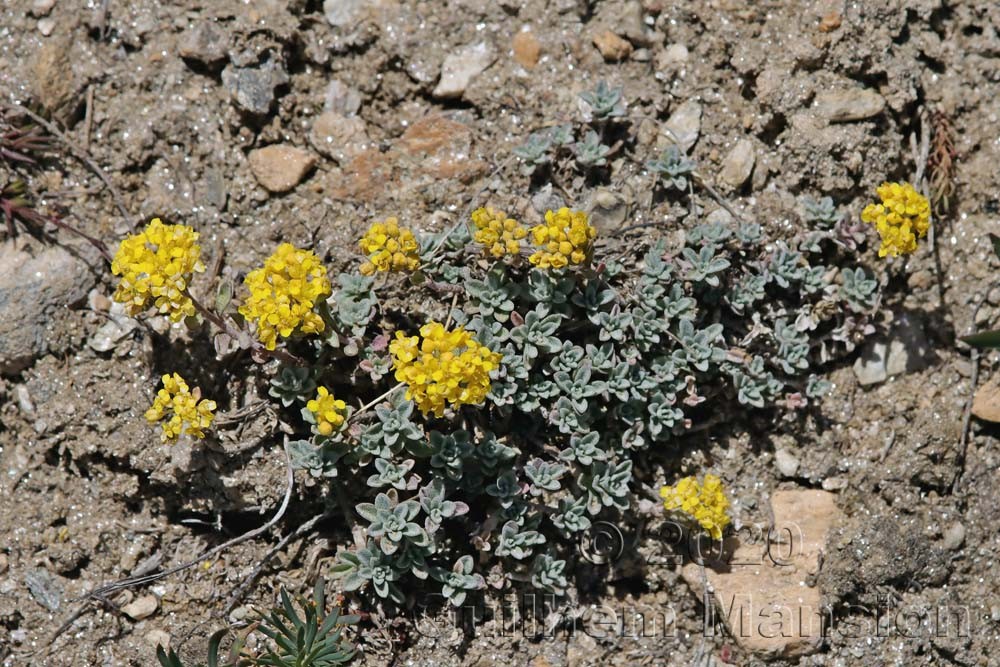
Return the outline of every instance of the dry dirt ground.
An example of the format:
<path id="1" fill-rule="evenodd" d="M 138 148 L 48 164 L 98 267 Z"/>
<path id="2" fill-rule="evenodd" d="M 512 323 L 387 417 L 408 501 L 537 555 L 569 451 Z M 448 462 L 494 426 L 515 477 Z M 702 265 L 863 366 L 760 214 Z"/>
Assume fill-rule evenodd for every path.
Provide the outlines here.
<path id="1" fill-rule="evenodd" d="M 607 216 L 606 229 L 647 222 L 643 236 L 671 233 L 685 223 L 686 208 L 653 199 L 643 164 L 663 142 L 662 124 L 684 104 L 696 104 L 694 158 L 739 212 L 778 235 L 801 223 L 798 197 L 829 195 L 855 218 L 882 180 L 909 178 L 918 166 L 911 145 L 936 111 L 951 120 L 957 154 L 952 207 L 935 221 L 935 241 L 904 261 L 880 262 L 869 245 L 867 265 L 887 283 L 877 337 L 901 343 L 902 373 L 862 387 L 852 365 L 865 348 L 822 369 L 835 386 L 815 418 L 792 419 L 769 413 L 702 431 L 678 444 L 679 468 L 698 471 L 709 461 L 724 474 L 740 522 L 763 522 L 774 489 L 821 488 L 834 492 L 839 512 L 818 579 L 838 615 L 818 653 L 799 659 L 757 657 L 721 630 L 704 638 L 701 601 L 656 537 L 640 536 L 623 561 L 594 575 L 599 584 L 576 598 L 585 617 L 602 605 L 676 614 L 672 636 L 637 637 L 615 632 L 541 637 L 483 622 L 472 634 L 439 617 L 424 635 L 405 620 L 371 618 L 361 625 L 359 665 L 677 665 L 696 664 L 915 665 L 1000 665 L 1000 530 L 1000 454 L 996 427 L 973 418 L 962 458 L 963 416 L 977 368 L 956 337 L 1000 321 L 1000 292 L 986 234 L 998 230 L 1000 147 L 1000 5 L 989 1 L 817 2 L 510 0 L 358 0 L 316 1 L 5 0 L 0 7 L 0 100 L 40 107 L 109 175 L 134 220 L 160 216 L 199 229 L 209 258 L 225 276 L 240 277 L 280 240 L 313 247 L 333 271 L 355 268 L 354 241 L 377 216 L 396 215 L 423 229 L 439 229 L 460 219 L 472 200 L 498 202 L 530 220 L 547 196 L 590 208 L 599 195 L 628 216 Z M 101 263 L 67 236 L 68 252 L 21 236 L 0 248 L 0 326 L 6 363 L 0 387 L 0 654 L 4 665 L 153 665 L 155 643 L 169 640 L 187 660 L 203 659 L 208 634 L 271 603 L 280 585 L 297 591 L 325 570 L 347 531 L 334 520 L 284 548 L 237 608 L 222 618 L 230 593 L 276 541 L 310 516 L 308 482 L 299 480 L 290 512 L 275 530 L 182 573 L 90 606 L 53 641 L 52 636 L 80 607 L 73 599 L 116 578 L 175 564 L 266 521 L 282 499 L 284 467 L 274 415 L 267 410 L 219 425 L 219 439 L 202 448 L 166 448 L 142 419 L 157 377 L 168 368 L 194 374 L 213 356 L 204 339 L 150 319 L 127 331 L 106 330 L 112 283 Z M 550 192 L 524 174 L 510 153 L 533 129 L 578 117 L 577 95 L 602 79 L 623 87 L 628 106 L 628 138 L 601 179 L 567 179 Z M 31 189 L 70 212 L 83 230 L 112 244 L 130 225 L 94 171 L 67 152 L 34 175 Z M 257 399 L 256 370 L 202 376 L 228 414 Z M 910 626 L 838 632 L 865 622 L 878 606 L 910 613 Z M 741 140 L 753 149 L 752 175 L 727 187 L 724 174 Z M 941 608 L 966 610 L 966 628 L 939 631 L 931 616 Z M 152 593 L 156 610 L 137 621 L 117 609 Z M 986 353 L 976 362 L 981 385 L 997 372 L 997 356 Z M 451 54 L 475 75 L 466 82 L 441 68 Z M 290 157 L 251 153 L 269 144 L 298 148 Z M 35 261 L 35 283 L 11 268 Z M 822 107 L 831 90 L 841 107 Z"/>

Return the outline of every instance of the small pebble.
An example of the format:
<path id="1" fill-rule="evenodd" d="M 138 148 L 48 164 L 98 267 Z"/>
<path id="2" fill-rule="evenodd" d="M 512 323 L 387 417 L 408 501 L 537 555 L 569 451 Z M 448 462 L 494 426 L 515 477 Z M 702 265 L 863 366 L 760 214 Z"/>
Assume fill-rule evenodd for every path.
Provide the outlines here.
<path id="1" fill-rule="evenodd" d="M 787 478 L 794 477 L 799 469 L 800 463 L 798 459 L 792 453 L 785 449 L 778 449 L 775 453 L 775 462 L 780 473 Z"/>
<path id="2" fill-rule="evenodd" d="M 31 7 L 30 14 L 36 17 L 43 17 L 48 15 L 52 10 L 56 4 L 56 0 L 34 0 Z"/>
<path id="3" fill-rule="evenodd" d="M 964 525 L 960 521 L 950 525 L 944 532 L 942 546 L 947 550 L 953 551 L 959 549 L 964 542 L 966 533 Z"/>
<path id="4" fill-rule="evenodd" d="M 846 488 L 848 484 L 848 479 L 841 477 L 830 477 L 822 480 L 822 488 L 827 491 L 838 491 Z"/>
<path id="5" fill-rule="evenodd" d="M 541 50 L 541 44 L 531 31 L 521 31 L 512 39 L 512 48 L 515 61 L 520 65 L 526 69 L 533 69 L 537 64 L 540 58 Z"/>
<path id="6" fill-rule="evenodd" d="M 251 611 L 248 607 L 244 606 L 241 606 L 234 608 L 230 614 L 230 619 L 234 622 L 238 622 L 243 620 L 247 618 L 251 615 Z"/>
<path id="7" fill-rule="evenodd" d="M 293 146 L 285 145 L 272 145 L 249 152 L 249 163 L 252 173 L 263 188 L 273 193 L 279 193 L 286 192 L 294 188 L 316 164 L 316 157 L 307 151 Z"/>
<path id="8" fill-rule="evenodd" d="M 362 102 L 361 94 L 356 90 L 348 86 L 339 80 L 335 79 L 329 83 L 325 96 L 324 105 L 324 111 L 336 112 L 341 115 L 350 117 L 356 115 L 360 109 Z"/>
<path id="9" fill-rule="evenodd" d="M 748 139 L 741 139 L 728 154 L 724 160 L 719 175 L 721 181 L 734 189 L 740 188 L 749 178 L 755 165 L 755 155 L 753 143 Z"/>
<path id="10" fill-rule="evenodd" d="M 55 23 L 52 19 L 48 18 L 44 18 L 39 20 L 37 26 L 39 31 L 42 35 L 47 37 L 51 35 L 55 28 Z"/>
<path id="11" fill-rule="evenodd" d="M 154 629 L 145 634 L 144 638 L 147 643 L 155 648 L 161 646 L 168 649 L 170 645 L 170 636 L 167 632 L 158 629 Z"/>
<path id="12" fill-rule="evenodd" d="M 675 65 L 682 64 L 688 61 L 689 57 L 689 52 L 686 46 L 682 44 L 672 44 L 665 49 L 662 54 L 657 60 L 658 65 Z"/>
<path id="13" fill-rule="evenodd" d="M 886 105 L 885 99 L 876 91 L 863 88 L 852 88 L 841 90 L 834 90 L 818 93 L 813 109 L 817 115 L 831 122 L 847 122 L 863 120 L 879 115 L 884 109 Z"/>
<path id="14" fill-rule="evenodd" d="M 561 196 L 553 190 L 551 182 L 538 190 L 531 198 L 531 204 L 534 210 L 540 214 L 543 214 L 550 210 L 555 211 L 564 206 L 565 202 Z"/>
<path id="15" fill-rule="evenodd" d="M 593 42 L 600 52 L 606 61 L 615 62 L 623 60 L 631 54 L 633 49 L 631 43 L 609 30 L 608 30 L 593 36 Z"/>
<path id="16" fill-rule="evenodd" d="M 591 222 L 599 231 L 606 233 L 621 227 L 627 218 L 629 207 L 629 202 L 627 198 L 614 193 L 610 190 L 601 188 L 597 190 L 591 197 L 587 208 L 590 216 Z"/>
<path id="17" fill-rule="evenodd" d="M 122 608 L 122 612 L 134 620 L 142 620 L 154 614 L 158 607 L 158 598 L 154 595 L 146 595 L 135 600 Z"/>
<path id="18" fill-rule="evenodd" d="M 35 407 L 31 399 L 30 393 L 26 386 L 22 385 L 18 385 L 15 389 L 15 394 L 19 408 L 26 414 L 31 416 L 35 411 Z"/>
<path id="19" fill-rule="evenodd" d="M 448 55 L 443 62 L 439 81 L 432 94 L 435 98 L 444 99 L 453 99 L 462 97 L 474 78 L 487 69 L 494 61 L 496 56 L 492 47 L 486 41 L 467 45 L 456 52 Z"/>
<path id="20" fill-rule="evenodd" d="M 702 117 L 702 107 L 696 100 L 689 100 L 674 110 L 664 126 L 664 134 L 668 139 L 667 144 L 677 144 L 685 152 L 689 151 L 697 141 L 700 133 L 700 125 Z"/>

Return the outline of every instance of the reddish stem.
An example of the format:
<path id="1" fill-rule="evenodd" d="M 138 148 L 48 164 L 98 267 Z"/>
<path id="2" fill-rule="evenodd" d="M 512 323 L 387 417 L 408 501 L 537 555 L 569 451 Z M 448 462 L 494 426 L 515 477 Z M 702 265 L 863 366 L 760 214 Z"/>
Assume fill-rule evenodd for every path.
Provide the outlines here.
<path id="1" fill-rule="evenodd" d="M 241 337 L 241 332 L 232 321 L 207 308 L 196 299 L 188 290 L 187 295 L 191 300 L 196 309 L 208 320 L 225 333 L 235 340 L 239 341 Z M 273 358 L 288 364 L 299 366 L 306 366 L 307 362 L 299 357 L 284 350 L 268 350 L 260 341 L 254 340 L 251 348 L 255 353 Z"/>

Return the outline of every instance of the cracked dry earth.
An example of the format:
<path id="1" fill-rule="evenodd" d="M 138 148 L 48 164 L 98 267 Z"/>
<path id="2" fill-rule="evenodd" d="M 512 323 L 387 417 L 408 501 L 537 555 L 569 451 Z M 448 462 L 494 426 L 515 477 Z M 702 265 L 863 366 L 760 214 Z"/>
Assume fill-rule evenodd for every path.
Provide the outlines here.
<path id="1" fill-rule="evenodd" d="M 828 195 L 855 217 L 881 181 L 910 178 L 918 166 L 910 145 L 934 112 L 951 120 L 956 151 L 952 207 L 936 219 L 934 244 L 901 261 L 868 263 L 886 284 L 879 330 L 855 355 L 821 368 L 835 388 L 809 418 L 767 412 L 706 428 L 678 443 L 678 472 L 718 469 L 727 484 L 739 533 L 727 545 L 729 559 L 699 567 L 678 556 L 654 518 L 626 528 L 628 547 L 614 563 L 593 567 L 562 613 L 577 615 L 576 633 L 536 631 L 502 616 L 460 628 L 447 616 L 373 620 L 360 627 L 358 665 L 527 665 L 538 667 L 669 665 L 1000 665 L 1000 531 L 997 355 L 972 356 L 956 337 L 1000 321 L 1000 290 L 986 234 L 999 230 L 1000 6 L 987 0 L 945 1 L 532 0 L 122 1 L 8 0 L 0 5 L 0 101 L 40 109 L 107 173 L 134 219 L 161 216 L 195 226 L 222 276 L 239 278 L 279 239 L 314 248 L 334 272 L 356 265 L 353 244 L 367 221 L 392 214 L 434 231 L 459 221 L 470 202 L 496 201 L 531 222 L 554 200 L 588 209 L 614 247 L 616 228 L 648 222 L 647 236 L 675 234 L 690 222 L 683 207 L 654 199 L 643 161 L 676 138 L 738 212 L 780 237 L 801 224 L 798 197 Z M 152 318 L 136 323 L 110 303 L 113 286 L 98 257 L 63 233 L 57 246 L 22 234 L 0 244 L 0 656 L 4 665 L 153 665 L 155 645 L 169 643 L 188 661 L 202 660 L 209 634 L 272 603 L 280 586 L 301 590 L 326 570 L 337 547 L 352 538 L 336 520 L 283 548 L 240 606 L 223 615 L 228 595 L 276 542 L 308 517 L 309 479 L 298 480 L 290 513 L 277 529 L 189 570 L 87 608 L 53 640 L 80 607 L 74 600 L 104 582 L 177 564 L 266 521 L 282 499 L 284 469 L 277 415 L 265 408 L 219 424 L 218 439 L 209 446 L 164 448 L 142 419 L 156 377 L 167 368 L 192 372 L 215 357 L 206 339 Z M 605 183 L 576 178 L 554 190 L 525 176 L 510 153 L 533 129 L 578 117 L 577 95 L 603 79 L 622 87 L 628 104 L 630 143 L 614 157 Z M 84 231 L 113 244 L 130 226 L 95 172 L 66 151 L 32 174 L 30 185 L 45 207 L 69 209 Z M 234 372 L 210 379 L 222 411 L 232 415 L 256 401 L 257 378 Z M 976 377 L 983 386 L 967 434 L 962 420 Z M 789 518 L 804 531 L 797 537 L 763 536 Z M 636 615 L 661 622 L 652 633 L 623 621 Z"/>

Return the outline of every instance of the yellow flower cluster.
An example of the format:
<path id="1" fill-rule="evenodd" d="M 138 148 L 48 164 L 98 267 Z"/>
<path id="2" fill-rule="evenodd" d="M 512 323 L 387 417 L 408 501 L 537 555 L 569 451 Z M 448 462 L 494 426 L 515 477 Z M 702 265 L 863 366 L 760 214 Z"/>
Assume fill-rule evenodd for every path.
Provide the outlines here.
<path id="1" fill-rule="evenodd" d="M 407 385 L 406 397 L 413 400 L 423 413 L 443 416 L 446 405 L 480 404 L 489 392 L 491 384 L 489 373 L 499 367 L 501 355 L 480 344 L 464 329 L 447 330 L 442 323 L 430 322 L 421 327 L 419 336 L 407 336 L 398 331 L 395 340 L 390 343 L 395 379 Z"/>
<path id="2" fill-rule="evenodd" d="M 527 235 L 527 230 L 518 221 L 507 217 L 505 212 L 486 207 L 476 209 L 470 216 L 477 231 L 473 235 L 474 240 L 485 247 L 486 251 L 494 257 L 499 259 L 507 255 L 517 256 L 520 252 L 521 242 Z"/>
<path id="3" fill-rule="evenodd" d="M 418 242 L 411 230 L 400 227 L 395 217 L 390 217 L 383 223 L 373 223 L 359 242 L 362 251 L 368 256 L 368 260 L 361 265 L 360 272 L 364 275 L 371 275 L 376 272 L 399 271 L 416 271 L 420 265 Z"/>
<path id="4" fill-rule="evenodd" d="M 206 270 L 200 259 L 201 248 L 196 242 L 200 235 L 186 225 L 166 225 L 158 218 L 154 218 L 141 233 L 129 236 L 122 241 L 111 263 L 112 274 L 121 276 L 121 280 L 113 296 L 114 300 L 124 304 L 128 313 L 134 317 L 145 310 L 152 302 L 160 313 L 167 314 L 174 323 L 195 314 L 195 308 L 186 290 L 192 273 Z"/>
<path id="5" fill-rule="evenodd" d="M 144 416 L 151 424 L 159 422 L 169 415 L 169 419 L 163 423 L 161 438 L 163 442 L 174 442 L 183 432 L 199 439 L 205 437 L 204 429 L 209 428 L 214 418 L 214 412 L 217 407 L 215 401 L 202 398 L 198 386 L 192 392 L 185 380 L 177 373 L 162 375 L 163 387 L 157 393 L 152 406 L 146 411 Z"/>
<path id="6" fill-rule="evenodd" d="M 922 195 L 908 183 L 893 183 L 885 182 L 876 191 L 881 200 L 880 204 L 871 203 L 862 211 L 861 218 L 863 222 L 875 225 L 881 239 L 880 257 L 913 253 L 917 248 L 917 239 L 925 237 L 930 226 L 930 206 L 927 198 Z"/>
<path id="7" fill-rule="evenodd" d="M 306 334 L 321 332 L 325 327 L 324 320 L 313 310 L 316 304 L 326 299 L 333 292 L 325 268 L 313 252 L 297 248 L 289 243 L 282 243 L 266 261 L 263 267 L 251 271 L 246 277 L 244 282 L 251 294 L 239 308 L 239 312 L 249 321 L 255 321 L 257 326 L 257 336 L 268 350 L 275 350 L 278 335 L 286 339 L 296 331 Z"/>
<path id="8" fill-rule="evenodd" d="M 331 434 L 344 423 L 346 415 L 346 403 L 342 400 L 336 399 L 325 386 L 319 386 L 317 390 L 317 397 L 307 402 L 307 409 L 314 415 L 317 429 L 320 435 L 327 436 Z"/>
<path id="9" fill-rule="evenodd" d="M 681 511 L 696 522 L 715 539 L 721 539 L 724 528 L 731 522 L 727 513 L 729 502 L 724 493 L 720 479 L 713 474 L 706 474 L 702 485 L 693 477 L 686 477 L 678 481 L 675 486 L 663 486 L 659 493 L 664 502 L 664 508 L 669 511 Z"/>
<path id="10" fill-rule="evenodd" d="M 585 212 L 571 210 L 564 207 L 556 211 L 546 211 L 545 223 L 532 228 L 532 239 L 538 250 L 528 257 L 531 263 L 544 269 L 551 268 L 557 269 L 572 265 L 581 264 L 587 260 L 593 240 L 596 236 L 596 230 L 589 222 Z"/>

